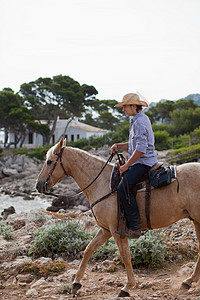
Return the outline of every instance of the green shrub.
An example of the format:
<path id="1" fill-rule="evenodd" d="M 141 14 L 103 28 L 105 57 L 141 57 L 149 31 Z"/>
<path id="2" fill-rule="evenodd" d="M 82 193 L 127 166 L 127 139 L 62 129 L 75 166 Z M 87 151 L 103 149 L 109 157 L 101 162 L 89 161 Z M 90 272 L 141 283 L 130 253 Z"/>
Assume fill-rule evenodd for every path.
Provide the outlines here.
<path id="1" fill-rule="evenodd" d="M 45 146 L 43 147 L 38 147 L 33 149 L 21 148 L 12 150 L 13 154 L 16 155 L 24 155 L 24 154 L 31 158 L 35 157 L 36 158 L 40 160 L 44 160 L 45 156 L 47 152 L 51 146 Z"/>
<path id="2" fill-rule="evenodd" d="M 72 286 L 73 288 L 72 283 L 66 283 L 68 284 L 63 284 L 63 285 L 59 287 L 58 292 L 60 294 L 72 294 Z"/>
<path id="3" fill-rule="evenodd" d="M 189 147 L 185 147 L 181 148 L 171 151 L 167 154 L 167 159 L 168 163 L 178 163 L 180 164 L 191 161 L 200 157 L 200 144 L 196 144 L 198 145 L 193 145 Z"/>
<path id="4" fill-rule="evenodd" d="M 42 147 L 39 147 L 35 148 L 30 152 L 27 153 L 27 157 L 28 156 L 31 158 L 35 157 L 36 158 L 40 160 L 44 160 L 45 156 L 47 152 L 50 148 L 52 146 L 46 146 Z"/>
<path id="5" fill-rule="evenodd" d="M 189 135 L 183 134 L 185 135 L 179 135 L 177 138 L 176 136 L 172 138 L 173 144 L 173 148 L 176 149 L 182 148 L 185 147 L 189 147 L 191 144 L 191 136 Z"/>
<path id="6" fill-rule="evenodd" d="M 169 133 L 165 130 L 161 130 L 163 131 L 158 131 L 154 132 L 155 140 L 155 148 L 158 150 L 164 150 L 169 149 L 171 142 L 171 138 L 170 140 Z"/>
<path id="7" fill-rule="evenodd" d="M 12 227 L 12 226 L 5 224 L 7 223 L 3 220 L 1 220 L 0 223 L 0 235 L 2 235 L 4 239 L 9 240 L 13 238 L 14 236 L 14 231 Z"/>
<path id="8" fill-rule="evenodd" d="M 155 268 L 163 266 L 164 264 L 165 259 L 167 255 L 164 242 L 163 235 L 162 233 L 156 232 L 156 230 L 151 230 L 146 233 L 146 234 L 142 236 L 138 239 L 134 241 L 132 239 L 129 243 L 131 255 L 132 259 L 133 259 L 134 265 L 147 265 L 147 266 Z"/>
<path id="9" fill-rule="evenodd" d="M 35 231 L 35 235 L 33 243 L 30 248 L 29 254 L 45 256 L 55 256 L 56 254 L 63 253 L 66 257 L 70 258 L 74 258 L 79 253 L 85 249 L 91 238 L 91 234 L 85 231 L 80 227 L 79 223 L 72 221 L 68 221 L 64 223 L 57 223 L 49 225 L 44 225 Z"/>
<path id="10" fill-rule="evenodd" d="M 137 240 L 129 240 L 129 244 L 131 256 L 134 265 L 143 265 L 154 268 L 162 267 L 165 263 L 166 260 L 170 260 L 169 254 L 165 248 L 165 243 L 163 234 L 155 230 L 149 230 L 146 234 L 142 236 Z M 96 260 L 103 260 L 109 258 L 111 259 L 116 258 L 121 261 L 121 258 L 116 244 L 113 238 L 111 238 L 94 253 L 92 257 Z"/>

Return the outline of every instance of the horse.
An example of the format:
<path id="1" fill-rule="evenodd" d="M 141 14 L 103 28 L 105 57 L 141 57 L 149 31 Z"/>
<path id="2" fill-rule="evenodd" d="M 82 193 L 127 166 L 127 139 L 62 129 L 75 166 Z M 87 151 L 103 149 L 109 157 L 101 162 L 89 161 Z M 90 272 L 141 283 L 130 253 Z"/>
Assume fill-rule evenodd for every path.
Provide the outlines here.
<path id="1" fill-rule="evenodd" d="M 179 192 L 177 192 L 177 185 L 175 180 L 170 185 L 157 189 L 152 189 L 151 194 L 151 206 L 150 211 L 151 227 L 154 229 L 166 227 L 184 218 L 189 218 L 193 221 L 196 233 L 199 250 L 200 248 L 200 163 L 187 163 L 177 166 L 176 170 L 179 183 Z M 39 193 L 44 193 L 53 187 L 56 183 L 67 175 L 71 176 L 83 190 L 96 175 L 97 171 L 101 169 L 105 164 L 105 160 L 80 149 L 66 146 L 66 141 L 61 138 L 60 141 L 49 149 L 46 155 L 46 160 L 38 177 L 36 187 Z M 119 297 L 125 297 L 130 296 L 130 289 L 134 287 L 136 283 L 132 266 L 131 257 L 127 238 L 122 239 L 119 235 L 115 234 L 118 226 L 118 206 L 116 193 L 112 193 L 107 199 L 98 203 L 97 205 L 93 206 L 93 210 L 97 223 L 100 227 L 96 235 L 87 246 L 84 252 L 83 257 L 75 277 L 73 284 L 73 292 L 76 293 L 82 286 L 80 282 L 83 277 L 88 262 L 92 254 L 112 236 L 113 236 L 117 244 L 121 257 L 126 269 L 127 277 L 127 281 L 122 289 L 120 290 Z M 99 176 L 95 182 L 83 191 L 91 205 L 106 194 L 110 192 L 110 176 L 114 164 L 108 163 L 103 171 L 103 175 Z M 145 211 L 145 189 L 137 192 L 137 203 L 141 218 L 142 230 L 148 229 Z M 191 288 L 193 282 L 197 282 L 200 277 L 200 255 L 199 256 L 195 268 L 191 276 L 182 282 L 181 288 L 187 289 Z"/>

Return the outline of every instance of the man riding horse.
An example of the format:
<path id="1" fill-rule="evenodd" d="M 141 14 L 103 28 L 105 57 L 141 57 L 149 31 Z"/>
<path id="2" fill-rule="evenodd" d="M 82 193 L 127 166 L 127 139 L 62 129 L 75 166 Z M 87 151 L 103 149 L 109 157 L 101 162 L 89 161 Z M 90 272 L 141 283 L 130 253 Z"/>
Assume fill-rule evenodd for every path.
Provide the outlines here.
<path id="1" fill-rule="evenodd" d="M 122 177 L 120 184 L 119 182 L 118 191 L 119 197 L 126 217 L 127 229 L 124 234 L 125 237 L 137 239 L 141 234 L 141 222 L 136 200 L 131 190 L 134 185 L 138 182 L 151 167 L 157 163 L 157 157 L 154 145 L 154 136 L 151 124 L 147 115 L 142 110 L 142 106 L 147 107 L 148 106 L 147 102 L 141 100 L 137 94 L 133 93 L 129 93 L 124 96 L 121 103 L 119 103 L 114 107 L 123 107 L 123 111 L 128 117 L 132 117 L 131 120 L 129 134 L 129 141 L 124 143 L 116 143 L 110 148 L 113 155 L 116 151 L 121 150 L 128 151 L 130 156 L 128 160 L 124 165 L 120 166 L 120 174 Z M 115 233 L 120 234 L 117 230 Z"/>

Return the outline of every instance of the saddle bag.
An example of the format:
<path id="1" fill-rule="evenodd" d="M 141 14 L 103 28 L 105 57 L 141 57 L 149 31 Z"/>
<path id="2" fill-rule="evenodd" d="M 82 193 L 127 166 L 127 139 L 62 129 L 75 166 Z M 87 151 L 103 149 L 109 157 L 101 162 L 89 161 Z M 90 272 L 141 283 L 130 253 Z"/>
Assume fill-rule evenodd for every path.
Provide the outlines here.
<path id="1" fill-rule="evenodd" d="M 154 187 L 155 188 L 159 188 L 167 185 L 171 183 L 172 179 L 171 171 L 170 167 L 163 167 L 157 170 L 149 171 L 149 177 L 150 185 Z"/>

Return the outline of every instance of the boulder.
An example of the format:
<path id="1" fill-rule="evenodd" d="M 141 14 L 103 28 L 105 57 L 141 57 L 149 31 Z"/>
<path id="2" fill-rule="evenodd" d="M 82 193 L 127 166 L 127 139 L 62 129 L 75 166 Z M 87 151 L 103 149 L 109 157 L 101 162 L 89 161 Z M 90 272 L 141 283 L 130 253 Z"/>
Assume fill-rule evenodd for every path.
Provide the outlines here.
<path id="1" fill-rule="evenodd" d="M 15 212 L 16 212 L 14 207 L 12 206 L 11 206 L 8 208 L 3 210 L 3 212 L 1 214 L 4 220 L 6 220 L 10 214 L 15 214 Z"/>
<path id="2" fill-rule="evenodd" d="M 10 168 L 6 167 L 8 168 L 3 168 L 2 173 L 6 176 L 11 176 L 19 174 L 17 173 L 19 172 L 15 169 Z"/>

